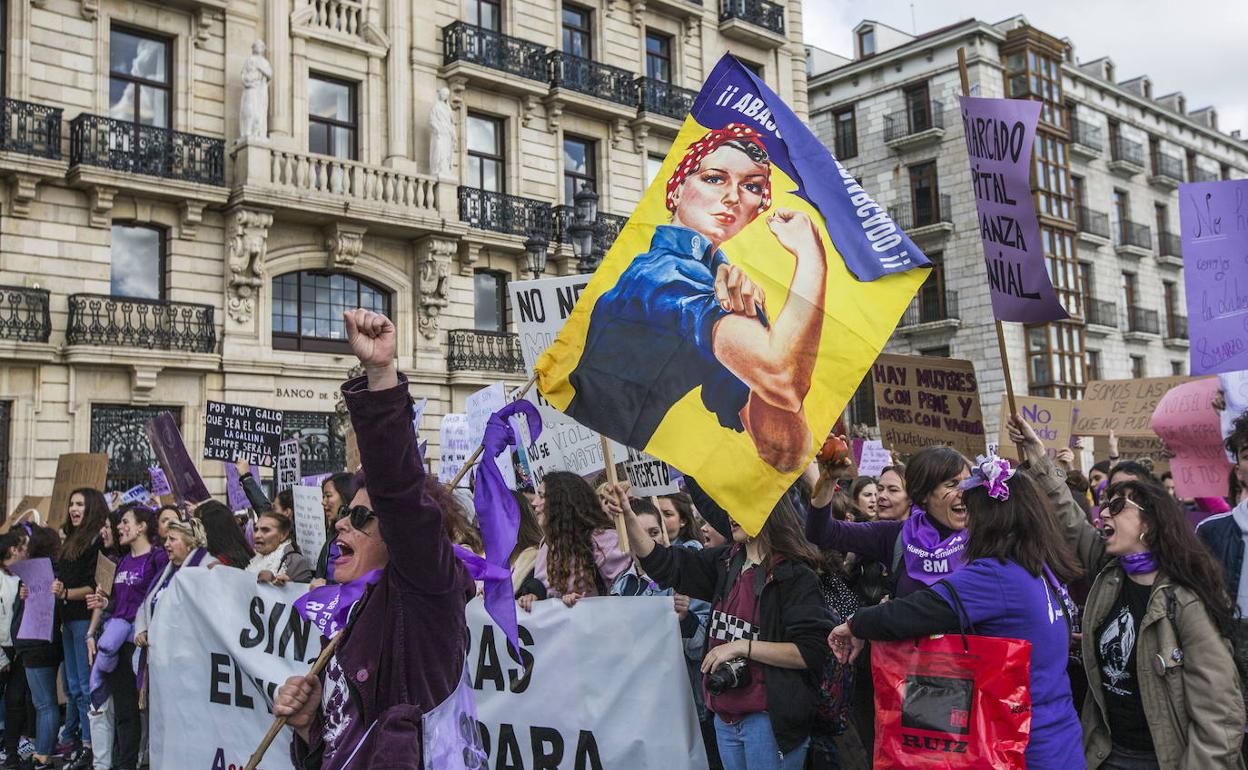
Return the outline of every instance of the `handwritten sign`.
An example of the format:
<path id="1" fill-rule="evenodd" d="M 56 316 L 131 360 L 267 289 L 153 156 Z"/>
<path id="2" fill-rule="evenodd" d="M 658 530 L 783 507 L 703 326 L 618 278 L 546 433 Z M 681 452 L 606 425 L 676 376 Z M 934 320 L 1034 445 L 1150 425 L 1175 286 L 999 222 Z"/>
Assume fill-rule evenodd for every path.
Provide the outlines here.
<path id="1" fill-rule="evenodd" d="M 465 400 L 465 410 L 468 417 L 470 452 L 482 443 L 486 426 L 491 415 L 508 404 L 505 386 L 500 381 L 470 394 Z M 494 460 L 508 489 L 515 489 L 516 483 L 511 451 L 504 451 Z"/>
<path id="2" fill-rule="evenodd" d="M 866 440 L 861 442 L 861 452 L 858 464 L 858 472 L 860 476 L 878 477 L 884 468 L 893 463 L 891 453 L 884 447 L 882 442 L 878 440 Z"/>
<path id="3" fill-rule="evenodd" d="M 207 500 L 211 497 L 187 451 L 179 430 L 170 413 L 166 411 L 146 423 L 145 432 L 167 481 L 172 493 L 179 502 L 187 501 L 198 503 Z"/>
<path id="4" fill-rule="evenodd" d="M 1096 380 L 1088 383 L 1082 401 L 1076 404 L 1078 410 L 1073 431 L 1075 436 L 1107 436 L 1112 431 L 1118 436 L 1155 436 L 1151 424 L 1151 415 L 1157 404 L 1168 390 L 1193 379 L 1186 376 L 1116 380 Z"/>
<path id="5" fill-rule="evenodd" d="M 1155 435 L 1148 436 L 1126 436 L 1118 438 L 1118 454 L 1120 462 L 1127 461 L 1143 462 L 1147 461 L 1146 465 L 1151 465 L 1154 475 L 1159 477 L 1170 470 L 1169 460 L 1166 448 L 1162 440 Z M 1110 455 L 1108 437 L 1098 436 L 1093 439 L 1093 456 L 1094 462 L 1108 461 Z"/>
<path id="6" fill-rule="evenodd" d="M 172 491 L 163 470 L 157 465 L 149 468 L 149 474 L 152 492 L 158 496 L 171 495 Z"/>
<path id="7" fill-rule="evenodd" d="M 1073 446 L 1075 436 L 1072 432 L 1077 402 L 1066 400 L 1019 395 L 1016 396 L 1015 403 L 1023 420 L 1031 426 L 1045 446 L 1048 458 L 1054 459 L 1059 449 Z M 1000 409 L 1001 416 L 998 440 L 998 452 L 1000 456 L 1018 460 L 1017 447 L 1010 441 L 1006 424 L 1008 416 L 1008 402 L 1003 398 Z"/>
<path id="8" fill-rule="evenodd" d="M 69 498 L 75 488 L 91 488 L 103 491 L 107 480 L 108 456 L 102 453 L 67 453 L 59 456 L 52 494 L 47 512 L 46 525 L 58 529 L 63 523 L 68 511 Z"/>
<path id="9" fill-rule="evenodd" d="M 1179 189 L 1181 234 L 1190 341 L 1190 369 L 1193 375 L 1220 373 L 1248 369 L 1248 179 L 1181 184 Z"/>
<path id="10" fill-rule="evenodd" d="M 291 488 L 299 484 L 301 469 L 300 449 L 298 439 L 290 438 L 280 442 L 278 451 L 275 475 L 275 494 Z"/>
<path id="11" fill-rule="evenodd" d="M 895 453 L 907 455 L 927 446 L 950 445 L 971 459 L 985 451 L 985 433 L 976 377 L 972 362 L 954 359 L 883 354 L 877 358 L 872 370 L 879 428 L 883 445 Z"/>
<path id="12" fill-rule="evenodd" d="M 51 584 L 55 580 L 50 558 L 41 557 L 13 563 L 10 568 L 28 588 L 28 597 L 25 602 L 22 617 L 16 638 L 31 640 L 52 641 L 56 597 L 51 593 Z"/>
<path id="13" fill-rule="evenodd" d="M 283 412 L 279 411 L 242 405 L 208 401 L 205 416 L 205 431 L 204 458 L 232 462 L 242 458 L 250 464 L 271 467 L 274 463 L 282 433 Z"/>
<path id="14" fill-rule="evenodd" d="M 317 487 L 297 485 L 291 487 L 294 509 L 294 522 L 297 540 L 303 553 L 310 556 L 319 554 L 325 543 L 327 536 L 325 515 L 321 500 L 321 490 Z"/>
<path id="15" fill-rule="evenodd" d="M 95 583 L 105 596 L 111 596 L 112 588 L 115 580 L 116 570 L 117 568 L 116 563 L 102 553 L 97 553 L 97 558 L 95 570 Z"/>
<path id="16" fill-rule="evenodd" d="M 978 227 L 982 241 L 994 314 L 1001 321 L 1035 323 L 1066 319 L 1068 315 L 1058 299 L 1048 276 L 1031 186 L 1032 150 L 1041 103 L 1033 100 L 977 98 L 961 96 L 960 106 L 978 215 Z"/>
<path id="17" fill-rule="evenodd" d="M 1156 433 L 1173 453 L 1170 464 L 1178 496 L 1182 498 L 1209 497 L 1222 497 L 1226 492 L 1231 465 L 1227 458 L 1223 447 L 1219 417 L 1212 406 L 1212 399 L 1219 386 L 1217 378 L 1205 378 L 1177 386 L 1163 396 L 1152 415 L 1152 424 Z"/>
<path id="18" fill-rule="evenodd" d="M 453 480 L 475 449 L 471 441 L 471 434 L 467 415 L 460 413 L 449 413 L 443 415 L 440 427 L 440 449 L 441 455 L 438 478 L 441 483 L 448 483 Z"/>
<path id="19" fill-rule="evenodd" d="M 679 491 L 679 487 L 672 478 L 669 467 L 665 462 L 644 452 L 628 449 L 625 469 L 630 486 L 629 494 L 636 497 L 646 497 L 673 494 Z"/>
<path id="20" fill-rule="evenodd" d="M 20 520 L 27 520 L 37 516 L 39 521 L 46 521 L 50 498 L 46 496 L 33 496 L 29 495 L 22 498 L 0 527 L 0 534 L 7 532 Z"/>

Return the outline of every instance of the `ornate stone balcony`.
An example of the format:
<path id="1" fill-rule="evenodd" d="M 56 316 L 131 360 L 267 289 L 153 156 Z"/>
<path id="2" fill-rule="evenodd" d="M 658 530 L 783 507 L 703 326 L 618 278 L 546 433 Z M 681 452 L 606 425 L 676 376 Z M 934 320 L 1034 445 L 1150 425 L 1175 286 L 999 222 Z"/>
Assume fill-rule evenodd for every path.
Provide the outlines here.
<path id="1" fill-rule="evenodd" d="M 475 82 L 485 87 L 523 96 L 543 96 L 548 92 L 549 72 L 546 47 L 534 42 L 502 34 L 460 21 L 447 26 L 442 30 L 443 50 L 443 65 L 440 73 L 451 85 L 452 91 L 461 90 L 466 83 Z"/>
<path id="2" fill-rule="evenodd" d="M 1110 171 L 1125 177 L 1130 177 L 1143 172 L 1145 168 L 1145 157 L 1143 145 L 1118 135 L 1111 145 L 1111 159 L 1106 163 Z"/>
<path id="3" fill-rule="evenodd" d="M 448 350 L 447 367 L 449 372 L 495 372 L 505 374 L 525 374 L 525 367 L 517 335 L 512 333 L 466 329 L 448 331 Z"/>
<path id="4" fill-rule="evenodd" d="M 1152 159 L 1152 166 L 1149 183 L 1162 189 L 1169 190 L 1174 190 L 1185 181 L 1183 173 L 1183 160 L 1172 156 L 1163 154 L 1157 154 Z"/>
<path id="5" fill-rule="evenodd" d="M 1110 244 L 1110 227 L 1108 214 L 1094 210 L 1086 206 L 1080 205 L 1075 208 L 1077 226 L 1080 240 L 1088 243 L 1093 246 L 1103 246 Z"/>
<path id="6" fill-rule="evenodd" d="M 1119 256 L 1130 257 L 1139 259 L 1150 255 L 1153 247 L 1150 227 L 1127 220 L 1123 220 L 1118 225 L 1115 242 L 1115 250 Z"/>
<path id="7" fill-rule="evenodd" d="M 69 316 L 66 340 L 68 345 L 107 346 L 206 354 L 213 353 L 216 348 L 216 335 L 214 323 L 214 308 L 208 305 L 95 294 L 74 294 L 69 296 Z"/>
<path id="8" fill-rule="evenodd" d="M 1103 132 L 1100 127 L 1072 117 L 1070 121 L 1071 140 L 1070 150 L 1071 154 L 1081 156 L 1087 159 L 1092 159 L 1100 156 L 1104 149 L 1104 141 Z"/>
<path id="9" fill-rule="evenodd" d="M 66 164 L 62 157 L 62 109 L 14 99 L 4 99 L 0 111 L 0 174 L 9 180 L 10 213 L 16 216 L 26 216 L 35 197 L 38 182 L 64 178 Z"/>
<path id="10" fill-rule="evenodd" d="M 777 48 L 787 43 L 783 6 L 768 0 L 720 0 L 719 21 L 720 31 L 725 37 L 768 48 Z"/>

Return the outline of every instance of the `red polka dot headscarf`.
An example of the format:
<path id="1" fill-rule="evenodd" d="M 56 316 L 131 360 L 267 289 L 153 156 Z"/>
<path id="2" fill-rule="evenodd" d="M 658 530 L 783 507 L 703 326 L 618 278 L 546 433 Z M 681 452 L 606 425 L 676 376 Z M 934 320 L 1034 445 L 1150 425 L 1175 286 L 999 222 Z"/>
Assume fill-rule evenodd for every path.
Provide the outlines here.
<path id="1" fill-rule="evenodd" d="M 685 155 L 666 184 L 666 208 L 674 213 L 676 207 L 675 193 L 688 177 L 697 170 L 704 159 L 718 148 L 731 141 L 736 140 L 752 143 L 766 154 L 766 148 L 760 133 L 747 125 L 739 123 L 731 123 L 720 129 L 710 131 L 697 141 L 690 145 Z M 759 213 L 769 208 L 771 204 L 770 178 L 764 185 Z"/>

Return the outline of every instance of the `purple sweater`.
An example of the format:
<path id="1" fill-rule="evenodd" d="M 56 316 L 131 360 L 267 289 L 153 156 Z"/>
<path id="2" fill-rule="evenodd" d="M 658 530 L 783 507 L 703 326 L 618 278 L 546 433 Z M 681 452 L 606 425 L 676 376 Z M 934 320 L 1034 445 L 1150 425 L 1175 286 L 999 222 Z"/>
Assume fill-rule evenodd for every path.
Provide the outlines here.
<path id="1" fill-rule="evenodd" d="M 296 737 L 291 746 L 295 767 L 337 770 L 351 759 L 351 767 L 423 767 L 421 725 L 422 716 L 444 701 L 458 686 L 464 665 L 468 639 L 464 606 L 475 594 L 475 586 L 444 533 L 441 508 L 423 492 L 425 470 L 411 426 L 413 417 L 407 379 L 400 374 L 398 386 L 384 391 L 369 391 L 364 376 L 344 383 L 342 390 L 350 412 L 373 509 L 378 517 L 381 536 L 389 548 L 389 562 L 379 582 L 370 588 L 358 606 L 330 665 L 345 679 L 345 720 L 338 720 L 334 756 L 322 766 L 324 713 L 319 711 L 312 728 L 313 742 L 309 746 Z"/>
<path id="2" fill-rule="evenodd" d="M 845 553 L 854 553 L 865 561 L 879 561 L 892 573 L 897 540 L 900 536 L 905 521 L 887 520 L 868 522 L 848 522 L 833 518 L 829 505 L 819 508 L 812 508 L 808 516 L 806 526 L 806 538 L 820 549 L 832 549 Z M 908 576 L 903 557 L 898 565 L 896 572 L 896 596 L 901 597 L 926 588 L 924 584 Z"/>
<path id="3" fill-rule="evenodd" d="M 113 617 L 133 622 L 140 606 L 153 582 L 162 572 L 168 562 L 168 556 L 164 549 L 153 547 L 152 551 L 141 556 L 126 555 L 118 564 L 113 585 Z"/>

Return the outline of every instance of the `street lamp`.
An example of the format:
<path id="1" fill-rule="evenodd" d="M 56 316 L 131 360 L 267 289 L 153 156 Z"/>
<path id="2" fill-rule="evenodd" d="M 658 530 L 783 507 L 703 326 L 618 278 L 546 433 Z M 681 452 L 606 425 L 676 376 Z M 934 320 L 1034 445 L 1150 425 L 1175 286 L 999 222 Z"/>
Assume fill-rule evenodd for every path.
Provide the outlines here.
<path id="1" fill-rule="evenodd" d="M 601 258 L 594 249 L 594 236 L 597 219 L 597 195 L 587 181 L 574 195 L 573 222 L 567 229 L 572 241 L 573 249 L 578 265 L 578 272 L 592 274 Z"/>
<path id="2" fill-rule="evenodd" d="M 527 261 L 527 268 L 532 274 L 534 279 L 538 279 L 545 272 L 548 256 L 548 240 L 536 230 L 532 230 L 524 244 Z"/>

